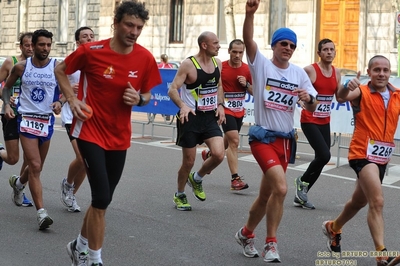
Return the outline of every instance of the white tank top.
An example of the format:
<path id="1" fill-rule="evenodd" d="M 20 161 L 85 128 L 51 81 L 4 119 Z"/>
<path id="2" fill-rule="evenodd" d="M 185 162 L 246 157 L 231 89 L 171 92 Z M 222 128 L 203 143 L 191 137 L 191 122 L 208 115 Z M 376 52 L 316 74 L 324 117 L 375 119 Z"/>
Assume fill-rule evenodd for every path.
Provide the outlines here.
<path id="1" fill-rule="evenodd" d="M 66 101 L 62 108 L 61 113 L 62 124 L 64 125 L 67 124 L 72 124 L 73 116 L 73 114 L 71 110 L 68 102 Z M 72 86 L 73 86 L 78 83 L 79 83 L 80 73 L 79 69 L 78 71 L 77 71 L 70 75 L 68 75 L 68 79 L 71 85 Z"/>
<path id="2" fill-rule="evenodd" d="M 18 113 L 23 114 L 29 113 L 36 114 L 49 114 L 53 112 L 51 104 L 59 99 L 59 91 L 54 72 L 56 61 L 55 59 L 50 59 L 47 65 L 41 67 L 37 67 L 32 64 L 32 58 L 27 58 L 25 69 L 21 77 L 21 91 L 18 106 Z"/>

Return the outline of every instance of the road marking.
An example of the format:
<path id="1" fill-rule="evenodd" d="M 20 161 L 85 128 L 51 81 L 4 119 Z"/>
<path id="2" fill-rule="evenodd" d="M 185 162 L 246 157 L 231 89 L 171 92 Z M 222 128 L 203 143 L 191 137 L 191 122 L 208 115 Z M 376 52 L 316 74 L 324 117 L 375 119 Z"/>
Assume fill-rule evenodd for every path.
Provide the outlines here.
<path id="1" fill-rule="evenodd" d="M 399 181 L 400 181 L 400 165 L 388 165 L 388 175 L 385 175 L 384 180 L 382 186 L 391 188 L 400 189 L 400 186 L 391 185 Z M 181 150 L 181 148 L 177 146 L 171 141 L 164 140 L 162 141 L 156 141 L 144 143 L 139 141 L 135 141 L 142 135 L 134 134 L 132 136 L 131 143 L 136 144 L 158 147 L 176 150 Z M 330 162 L 324 168 L 321 175 L 332 177 L 344 180 L 355 181 L 357 178 L 351 178 L 344 176 L 337 175 L 326 173 L 325 172 L 336 168 L 337 157 L 331 157 Z M 296 171 L 303 172 L 308 168 L 309 162 L 304 164 L 298 165 L 293 167 L 289 166 L 288 169 Z M 238 160 L 253 163 L 257 163 L 252 154 L 247 155 L 238 157 Z M 340 157 L 339 163 L 339 167 L 348 164 L 348 158 Z M 201 154 L 201 153 L 206 147 L 198 146 L 197 153 Z M 301 154 L 309 156 L 314 154 L 297 152 L 297 154 Z M 54 129 L 59 131 L 63 131 L 66 129 L 58 127 Z"/>

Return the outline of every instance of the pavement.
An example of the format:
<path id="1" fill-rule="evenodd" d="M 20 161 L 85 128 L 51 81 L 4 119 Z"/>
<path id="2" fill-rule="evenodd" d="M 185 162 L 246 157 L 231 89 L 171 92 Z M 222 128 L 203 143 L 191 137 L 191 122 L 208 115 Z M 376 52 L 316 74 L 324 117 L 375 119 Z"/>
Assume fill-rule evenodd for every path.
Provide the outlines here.
<path id="1" fill-rule="evenodd" d="M 234 238 L 235 233 L 245 224 L 250 206 L 258 195 L 261 171 L 251 154 L 245 136 L 239 156 L 239 174 L 244 176 L 249 188 L 242 191 L 230 191 L 230 174 L 226 160 L 204 179 L 203 187 L 208 199 L 203 202 L 197 201 L 191 194 L 191 189 L 187 187 L 188 200 L 192 207 L 191 212 L 176 211 L 173 202 L 173 194 L 176 190 L 177 171 L 181 163 L 181 149 L 173 143 L 173 128 L 169 126 L 152 126 L 146 123 L 146 114 L 132 112 L 132 119 L 143 123 L 133 123 L 132 145 L 128 152 L 124 171 L 106 215 L 106 233 L 102 253 L 104 265 L 185 265 L 198 266 L 209 265 L 213 266 L 266 265 L 261 258 L 246 258 Z M 340 166 L 336 166 L 337 149 L 332 148 L 333 157 L 309 193 L 309 199 L 316 206 L 316 210 L 307 210 L 293 206 L 294 191 L 294 179 L 301 174 L 314 157 L 308 144 L 299 144 L 296 164 L 288 166 L 287 175 L 288 192 L 284 204 L 284 212 L 277 236 L 282 265 L 293 266 L 332 265 L 377 265 L 370 253 L 374 248 L 367 224 L 367 209 L 363 209 L 342 229 L 342 253 L 338 258 L 327 251 L 326 239 L 321 230 L 322 222 L 338 215 L 354 189 L 355 179 L 354 171 L 347 165 L 346 152 L 341 151 L 339 158 Z M 55 131 L 41 177 L 43 188 L 44 205 L 55 222 L 48 230 L 38 231 L 35 207 L 16 207 L 11 200 L 11 188 L 8 183 L 9 176 L 19 172 L 21 162 L 14 166 L 4 165 L 1 171 L 0 200 L 0 239 L 0 266 L 72 265 L 65 248 L 67 243 L 77 237 L 85 211 L 90 204 L 90 189 L 86 180 L 76 195 L 78 203 L 82 209 L 82 213 L 69 213 L 60 202 L 60 184 L 74 155 L 64 128 L 62 128 L 58 117 Z M 386 247 L 391 251 L 400 251 L 398 223 L 399 218 L 398 199 L 400 186 L 396 170 L 400 166 L 399 157 L 394 157 L 387 178 L 390 182 L 382 186 L 386 200 L 384 210 Z M 257 248 L 261 254 L 266 233 L 264 218 L 255 231 Z M 199 169 L 202 162 L 200 153 L 206 146 L 199 146 L 194 170 Z M 158 115 L 155 120 L 157 124 L 166 124 Z M 27 196 L 31 198 L 30 191 L 26 189 Z M 243 132 L 248 128 L 245 124 Z"/>

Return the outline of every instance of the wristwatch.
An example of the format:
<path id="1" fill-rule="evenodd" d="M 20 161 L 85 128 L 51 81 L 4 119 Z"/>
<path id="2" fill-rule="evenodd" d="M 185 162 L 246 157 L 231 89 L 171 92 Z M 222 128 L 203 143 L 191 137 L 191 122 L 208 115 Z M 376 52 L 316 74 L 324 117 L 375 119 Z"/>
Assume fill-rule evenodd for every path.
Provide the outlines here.
<path id="1" fill-rule="evenodd" d="M 145 97 L 140 94 L 139 93 L 140 99 L 137 105 L 138 106 L 143 106 L 144 105 L 146 101 Z"/>
<path id="2" fill-rule="evenodd" d="M 315 101 L 315 97 L 313 95 L 309 94 L 310 98 L 310 101 L 306 103 L 310 104 L 313 104 Z"/>
<path id="3" fill-rule="evenodd" d="M 246 82 L 246 84 L 245 88 L 247 89 L 252 85 L 248 82 Z"/>

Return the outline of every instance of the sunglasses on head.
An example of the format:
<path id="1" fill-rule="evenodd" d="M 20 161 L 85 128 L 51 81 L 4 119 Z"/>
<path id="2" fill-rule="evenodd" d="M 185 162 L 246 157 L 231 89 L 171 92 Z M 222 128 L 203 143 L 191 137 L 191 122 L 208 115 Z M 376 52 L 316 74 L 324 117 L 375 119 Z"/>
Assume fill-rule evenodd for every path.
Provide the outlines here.
<path id="1" fill-rule="evenodd" d="M 290 44 L 289 43 L 285 41 L 280 41 L 282 42 L 279 42 L 282 47 L 287 47 L 289 44 L 290 47 L 290 49 L 295 50 L 296 49 L 296 45 L 294 44 Z"/>

